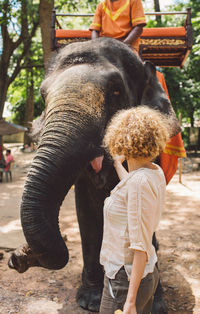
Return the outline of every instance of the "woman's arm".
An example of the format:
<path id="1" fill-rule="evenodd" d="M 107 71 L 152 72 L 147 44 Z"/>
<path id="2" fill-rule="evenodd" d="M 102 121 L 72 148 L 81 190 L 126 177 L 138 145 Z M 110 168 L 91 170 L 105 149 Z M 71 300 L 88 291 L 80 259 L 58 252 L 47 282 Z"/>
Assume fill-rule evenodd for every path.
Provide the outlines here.
<path id="1" fill-rule="evenodd" d="M 124 179 L 127 175 L 128 173 L 125 168 L 124 168 L 122 164 L 125 159 L 125 158 L 122 154 L 121 156 L 117 156 L 113 157 L 114 162 L 114 166 L 120 180 Z"/>
<path id="2" fill-rule="evenodd" d="M 124 305 L 123 314 L 135 314 L 137 313 L 136 308 L 136 302 L 137 292 L 143 275 L 147 260 L 147 256 L 146 252 L 142 251 L 139 251 L 135 250 L 134 253 L 134 257 L 132 266 L 132 270 L 130 280 L 128 292 L 126 301 Z"/>

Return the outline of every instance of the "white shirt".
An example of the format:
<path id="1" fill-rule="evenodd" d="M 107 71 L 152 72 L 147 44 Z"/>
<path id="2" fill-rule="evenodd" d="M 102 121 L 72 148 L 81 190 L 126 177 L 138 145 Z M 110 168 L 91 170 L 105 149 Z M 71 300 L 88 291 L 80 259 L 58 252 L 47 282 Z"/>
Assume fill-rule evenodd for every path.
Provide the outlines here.
<path id="1" fill-rule="evenodd" d="M 149 273 L 153 272 L 157 257 L 154 246 L 152 244 L 152 237 L 158 225 L 165 202 L 166 181 L 162 169 L 156 165 L 157 169 L 141 168 L 128 173 L 126 177 L 111 191 L 110 197 L 106 198 L 104 204 L 104 229 L 102 246 L 100 254 L 100 262 L 103 266 L 107 277 L 113 280 L 121 267 L 124 265 L 128 278 L 130 278 L 134 254 L 134 250 L 146 251 L 148 257 L 148 261 L 144 271 L 143 278 Z"/>

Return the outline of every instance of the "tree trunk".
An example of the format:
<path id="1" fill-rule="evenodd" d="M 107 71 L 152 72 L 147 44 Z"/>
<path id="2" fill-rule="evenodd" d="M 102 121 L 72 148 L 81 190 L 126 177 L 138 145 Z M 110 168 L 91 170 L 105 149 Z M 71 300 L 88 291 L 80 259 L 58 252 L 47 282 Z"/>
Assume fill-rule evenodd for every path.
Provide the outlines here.
<path id="1" fill-rule="evenodd" d="M 154 0 L 154 8 L 155 12 L 161 12 L 160 9 L 160 5 L 159 0 Z M 161 16 L 156 16 L 157 25 L 160 26 L 162 25 Z"/>
<path id="2" fill-rule="evenodd" d="M 198 135 L 197 148 L 199 151 L 200 147 L 200 128 L 198 128 Z"/>
<path id="3" fill-rule="evenodd" d="M 27 71 L 27 95 L 25 111 L 24 124 L 29 130 L 30 127 L 34 117 L 34 89 L 33 72 L 33 68 L 30 66 Z M 31 139 L 27 133 L 26 131 L 24 134 L 24 144 L 26 144 L 30 145 L 31 141 Z"/>
<path id="4" fill-rule="evenodd" d="M 10 48 L 9 41 L 6 46 L 4 51 L 2 53 L 0 61 L 0 120 L 3 116 L 3 112 L 8 90 L 9 84 L 9 78 L 7 72 L 8 72 L 8 68 L 9 60 L 8 56 L 11 46 Z M 2 145 L 3 141 L 1 134 L 0 137 L 0 145 Z"/>
<path id="5" fill-rule="evenodd" d="M 191 127 L 194 127 L 194 110 L 191 109 L 189 115 Z"/>
<path id="6" fill-rule="evenodd" d="M 48 62 L 50 57 L 51 51 L 51 24 L 52 10 L 54 6 L 54 0 L 40 0 L 39 11 L 40 24 L 42 40 L 43 52 L 43 56 L 45 68 L 45 73 L 48 66 Z"/>
<path id="7" fill-rule="evenodd" d="M 3 115 L 3 112 L 4 106 L 6 99 L 8 87 L 7 82 L 2 80 L 0 74 L 0 92 L 1 90 L 0 95 L 0 121 Z M 0 146 L 3 146 L 3 137 L 4 136 L 0 135 Z"/>
<path id="8" fill-rule="evenodd" d="M 6 99 L 8 87 L 8 83 L 6 78 L 5 80 L 5 76 L 0 74 L 0 92 L 1 90 L 0 95 L 0 119 L 2 118 L 3 114 L 4 106 Z"/>

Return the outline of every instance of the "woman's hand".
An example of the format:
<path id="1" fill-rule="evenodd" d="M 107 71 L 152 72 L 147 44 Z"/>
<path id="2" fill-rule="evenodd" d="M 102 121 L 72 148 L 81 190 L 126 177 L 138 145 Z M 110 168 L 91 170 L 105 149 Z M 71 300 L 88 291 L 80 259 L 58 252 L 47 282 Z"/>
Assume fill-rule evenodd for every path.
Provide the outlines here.
<path id="1" fill-rule="evenodd" d="M 125 157 L 124 155 L 117 155 L 113 157 L 114 163 L 116 162 L 120 162 L 122 165 L 123 161 L 124 163 Z"/>
<path id="2" fill-rule="evenodd" d="M 120 180 L 124 179 L 127 175 L 128 173 L 125 168 L 124 168 L 122 164 L 125 159 L 126 158 L 122 155 L 119 156 L 117 155 L 113 157 L 114 162 L 113 164 Z"/>
<path id="3" fill-rule="evenodd" d="M 123 314 L 137 314 L 137 312 L 135 304 L 131 303 L 127 301 L 126 301 L 124 305 L 123 312 Z"/>

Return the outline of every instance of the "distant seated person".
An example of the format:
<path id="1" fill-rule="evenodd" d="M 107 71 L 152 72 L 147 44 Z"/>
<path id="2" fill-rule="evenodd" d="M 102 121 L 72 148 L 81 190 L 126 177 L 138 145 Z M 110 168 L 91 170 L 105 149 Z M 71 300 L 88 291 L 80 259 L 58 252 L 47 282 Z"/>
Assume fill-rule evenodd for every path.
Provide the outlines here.
<path id="1" fill-rule="evenodd" d="M 8 171 L 10 170 L 10 165 L 14 160 L 13 156 L 11 154 L 11 150 L 9 149 L 7 149 L 6 152 L 5 167 L 6 168 L 3 170 Z"/>
<path id="2" fill-rule="evenodd" d="M 5 161 L 3 153 L 3 149 L 1 145 L 0 146 L 0 182 L 2 182 L 2 171 L 1 170 L 5 168 Z"/>
<path id="3" fill-rule="evenodd" d="M 0 168 L 4 168 L 5 166 L 5 161 L 3 153 L 3 149 L 1 145 L 0 146 Z"/>
<path id="4" fill-rule="evenodd" d="M 104 37 L 111 37 L 122 41 L 128 45 L 132 46 L 133 51 L 139 51 L 139 39 L 144 27 L 146 23 L 145 17 L 141 0 L 106 0 L 98 4 L 94 17 L 93 21 L 89 28 L 92 32 L 91 37 L 93 39 L 98 38 L 100 35 Z"/>
<path id="5" fill-rule="evenodd" d="M 26 153 L 30 153 L 35 151 L 35 147 L 33 142 L 31 142 L 30 145 L 28 144 L 23 145 L 23 148 L 21 150 Z"/>

